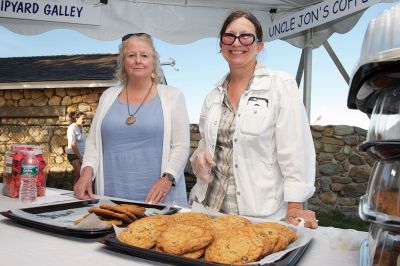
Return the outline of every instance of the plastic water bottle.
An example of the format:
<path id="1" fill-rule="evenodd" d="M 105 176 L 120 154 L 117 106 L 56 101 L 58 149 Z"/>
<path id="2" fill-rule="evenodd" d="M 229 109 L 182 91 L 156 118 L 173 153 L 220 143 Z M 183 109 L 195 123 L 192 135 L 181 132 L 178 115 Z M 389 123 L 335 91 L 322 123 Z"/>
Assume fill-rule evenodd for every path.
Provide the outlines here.
<path id="1" fill-rule="evenodd" d="M 39 162 L 36 158 L 34 151 L 27 151 L 25 156 L 21 164 L 21 182 L 20 186 L 19 197 L 20 201 L 26 203 L 35 201 L 37 197 L 37 189 L 36 182 L 39 170 Z"/>

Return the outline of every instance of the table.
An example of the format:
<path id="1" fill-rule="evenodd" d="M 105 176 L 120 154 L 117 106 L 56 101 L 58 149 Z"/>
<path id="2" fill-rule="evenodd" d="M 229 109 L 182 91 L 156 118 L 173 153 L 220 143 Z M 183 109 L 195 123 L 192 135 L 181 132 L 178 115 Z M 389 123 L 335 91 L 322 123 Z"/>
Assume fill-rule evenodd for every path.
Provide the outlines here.
<path id="1" fill-rule="evenodd" d="M 165 265 L 165 263 L 160 263 L 123 254 L 109 250 L 106 246 L 96 241 L 96 239 L 87 239 L 65 236 L 27 227 L 19 224 L 12 220 L 0 215 L 0 249 L 1 265 L 37 265 L 43 266 L 48 265 L 55 266 L 71 265 L 90 266 L 111 265 L 115 266 L 150 265 Z M 322 265 L 327 266 L 333 265 L 348 266 L 360 265 L 359 249 L 346 250 L 344 249 L 334 249 L 330 247 L 331 236 L 336 235 L 344 235 L 348 233 L 348 230 L 329 227 L 320 227 L 312 231 L 313 235 L 313 242 L 297 265 L 304 266 Z M 0 194 L 0 211 L 5 211 L 11 209 L 26 207 L 33 205 L 22 204 L 17 200 Z M 351 230 L 352 238 L 367 238 L 367 233 Z M 48 188 L 48 194 L 57 193 L 62 194 L 69 191 Z"/>

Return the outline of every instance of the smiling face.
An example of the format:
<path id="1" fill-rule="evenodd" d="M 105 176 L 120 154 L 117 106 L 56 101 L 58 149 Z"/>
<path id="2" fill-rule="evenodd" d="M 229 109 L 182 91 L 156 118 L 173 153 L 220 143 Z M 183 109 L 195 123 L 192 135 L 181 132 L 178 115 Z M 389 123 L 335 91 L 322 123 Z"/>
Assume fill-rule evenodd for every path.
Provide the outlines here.
<path id="1" fill-rule="evenodd" d="M 133 37 L 128 39 L 124 49 L 124 67 L 127 75 L 129 79 L 143 78 L 147 78 L 151 79 L 151 75 L 154 70 L 154 61 L 153 50 L 150 44 L 145 40 L 138 37 Z"/>
<path id="2" fill-rule="evenodd" d="M 83 125 L 85 118 L 86 120 L 86 116 L 85 114 L 81 114 L 76 120 L 76 124 L 79 125 Z"/>
<path id="3" fill-rule="evenodd" d="M 227 45 L 220 42 L 221 52 L 225 59 L 231 67 L 236 67 L 245 66 L 249 64 L 255 64 L 257 55 L 262 49 L 264 44 L 256 40 L 252 45 L 246 46 L 241 44 L 238 38 L 230 45 Z M 243 16 L 232 21 L 226 28 L 225 33 L 231 33 L 237 36 L 241 34 L 248 33 L 252 34 L 256 36 L 256 29 L 253 23 Z"/>

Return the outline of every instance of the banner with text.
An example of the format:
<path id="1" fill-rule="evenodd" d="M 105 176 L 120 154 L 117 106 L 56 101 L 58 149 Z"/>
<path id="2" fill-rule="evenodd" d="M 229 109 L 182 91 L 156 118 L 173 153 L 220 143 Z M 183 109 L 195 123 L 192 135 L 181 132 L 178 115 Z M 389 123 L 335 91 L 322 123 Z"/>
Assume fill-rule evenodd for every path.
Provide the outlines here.
<path id="1" fill-rule="evenodd" d="M 17 1 L 9 0 L 0 0 L 0 17 L 11 18 L 16 19 L 37 20 L 70 23 L 96 25 L 100 25 L 101 19 L 101 6 L 98 4 L 85 4 L 81 1 L 70 0 L 70 1 L 63 0 L 55 1 L 48 1 L 38 0 L 34 1 L 22 0 Z"/>
<path id="2" fill-rule="evenodd" d="M 273 21 L 272 25 L 268 27 L 268 33 L 266 37 L 267 42 L 278 39 L 306 30 L 351 14 L 364 9 L 372 5 L 383 1 L 375 0 L 326 0 L 289 16 Z"/>

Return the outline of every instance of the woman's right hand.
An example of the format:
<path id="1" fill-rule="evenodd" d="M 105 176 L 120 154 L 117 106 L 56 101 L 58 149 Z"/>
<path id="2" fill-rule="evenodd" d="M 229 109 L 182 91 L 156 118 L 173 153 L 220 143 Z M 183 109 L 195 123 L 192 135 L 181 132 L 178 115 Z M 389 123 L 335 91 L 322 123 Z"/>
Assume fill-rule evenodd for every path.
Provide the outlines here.
<path id="1" fill-rule="evenodd" d="M 193 172 L 197 178 L 208 183 L 212 182 L 211 168 L 216 165 L 215 164 L 212 157 L 209 152 L 205 149 L 199 149 L 201 150 L 196 150 L 192 157 L 190 159 Z"/>
<path id="2" fill-rule="evenodd" d="M 92 177 L 93 171 L 91 167 L 86 167 L 81 171 L 81 175 L 77 181 L 74 186 L 74 194 L 76 198 L 83 200 L 88 199 L 92 199 L 94 198 L 92 188 Z"/>

